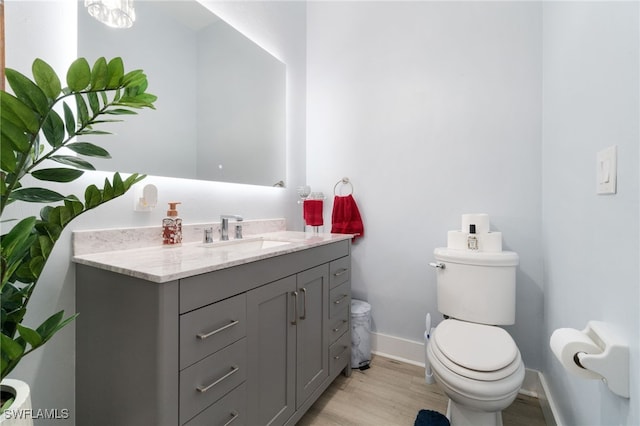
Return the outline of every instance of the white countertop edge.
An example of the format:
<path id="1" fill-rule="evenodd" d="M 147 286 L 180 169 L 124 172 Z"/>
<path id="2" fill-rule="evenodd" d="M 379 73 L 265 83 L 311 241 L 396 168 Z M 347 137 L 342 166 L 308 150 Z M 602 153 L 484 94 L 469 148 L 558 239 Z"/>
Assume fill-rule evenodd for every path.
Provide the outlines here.
<path id="1" fill-rule="evenodd" d="M 351 234 L 309 233 L 290 231 L 279 231 L 267 233 L 252 235 L 246 239 L 260 238 L 290 242 L 290 244 L 246 253 L 238 253 L 231 256 L 216 256 L 216 252 L 207 252 L 208 248 L 203 248 L 201 243 L 187 243 L 177 247 L 159 246 L 119 250 L 75 256 L 71 257 L 73 262 L 157 283 L 163 283 L 274 257 L 353 238 Z"/>

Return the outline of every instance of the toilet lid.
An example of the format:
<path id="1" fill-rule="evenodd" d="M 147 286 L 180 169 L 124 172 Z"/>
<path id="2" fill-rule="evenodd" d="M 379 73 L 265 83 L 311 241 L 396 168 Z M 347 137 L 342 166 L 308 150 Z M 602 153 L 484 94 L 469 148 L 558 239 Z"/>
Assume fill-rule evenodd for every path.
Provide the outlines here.
<path id="1" fill-rule="evenodd" d="M 449 319 L 440 323 L 436 329 L 433 338 L 441 352 L 451 361 L 467 369 L 483 372 L 491 372 L 505 368 L 515 361 L 519 353 L 517 346 L 509 334 L 503 329 L 499 327 L 466 322 Z"/>

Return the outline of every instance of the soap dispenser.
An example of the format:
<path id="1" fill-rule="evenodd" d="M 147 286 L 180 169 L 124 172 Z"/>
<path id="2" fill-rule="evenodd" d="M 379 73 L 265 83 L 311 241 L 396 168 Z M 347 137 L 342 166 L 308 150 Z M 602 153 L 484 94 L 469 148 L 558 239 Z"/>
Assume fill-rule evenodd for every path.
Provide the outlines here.
<path id="1" fill-rule="evenodd" d="M 175 206 L 182 203 L 178 202 L 169 202 L 169 209 L 167 212 L 167 217 L 163 219 L 162 226 L 163 224 L 163 245 L 171 246 L 180 245 L 182 242 L 182 219 L 178 216 L 178 212 Z"/>

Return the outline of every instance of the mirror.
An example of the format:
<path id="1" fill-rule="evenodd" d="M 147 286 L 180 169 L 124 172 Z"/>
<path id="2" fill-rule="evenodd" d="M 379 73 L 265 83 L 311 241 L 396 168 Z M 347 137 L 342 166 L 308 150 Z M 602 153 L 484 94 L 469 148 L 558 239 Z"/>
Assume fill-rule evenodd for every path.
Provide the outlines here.
<path id="1" fill-rule="evenodd" d="M 83 2 L 78 2 L 78 56 L 85 57 L 92 64 L 99 57 L 111 58 L 121 56 L 126 70 L 143 69 L 148 76 L 150 93 L 157 95 L 156 110 L 127 119 L 126 123 L 110 123 L 101 128 L 119 135 L 108 142 L 98 140 L 111 154 L 112 160 L 91 160 L 97 169 L 164 176 L 282 187 L 286 171 L 286 135 L 285 124 L 286 68 L 284 64 L 223 21 L 198 2 L 183 1 L 139 1 L 135 3 L 137 20 L 130 29 L 112 29 L 90 17 L 83 6 Z"/>

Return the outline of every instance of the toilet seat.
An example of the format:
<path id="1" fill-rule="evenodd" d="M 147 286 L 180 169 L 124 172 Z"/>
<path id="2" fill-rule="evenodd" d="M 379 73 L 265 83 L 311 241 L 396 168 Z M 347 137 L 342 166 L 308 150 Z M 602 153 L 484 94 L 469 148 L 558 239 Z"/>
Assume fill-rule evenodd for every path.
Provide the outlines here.
<path id="1" fill-rule="evenodd" d="M 499 327 L 467 322 L 451 319 L 447 319 L 440 323 L 431 337 L 433 355 L 451 372 L 470 379 L 482 381 L 497 381 L 505 378 L 513 374 L 520 368 L 522 363 L 519 351 L 514 341 L 506 331 Z"/>

